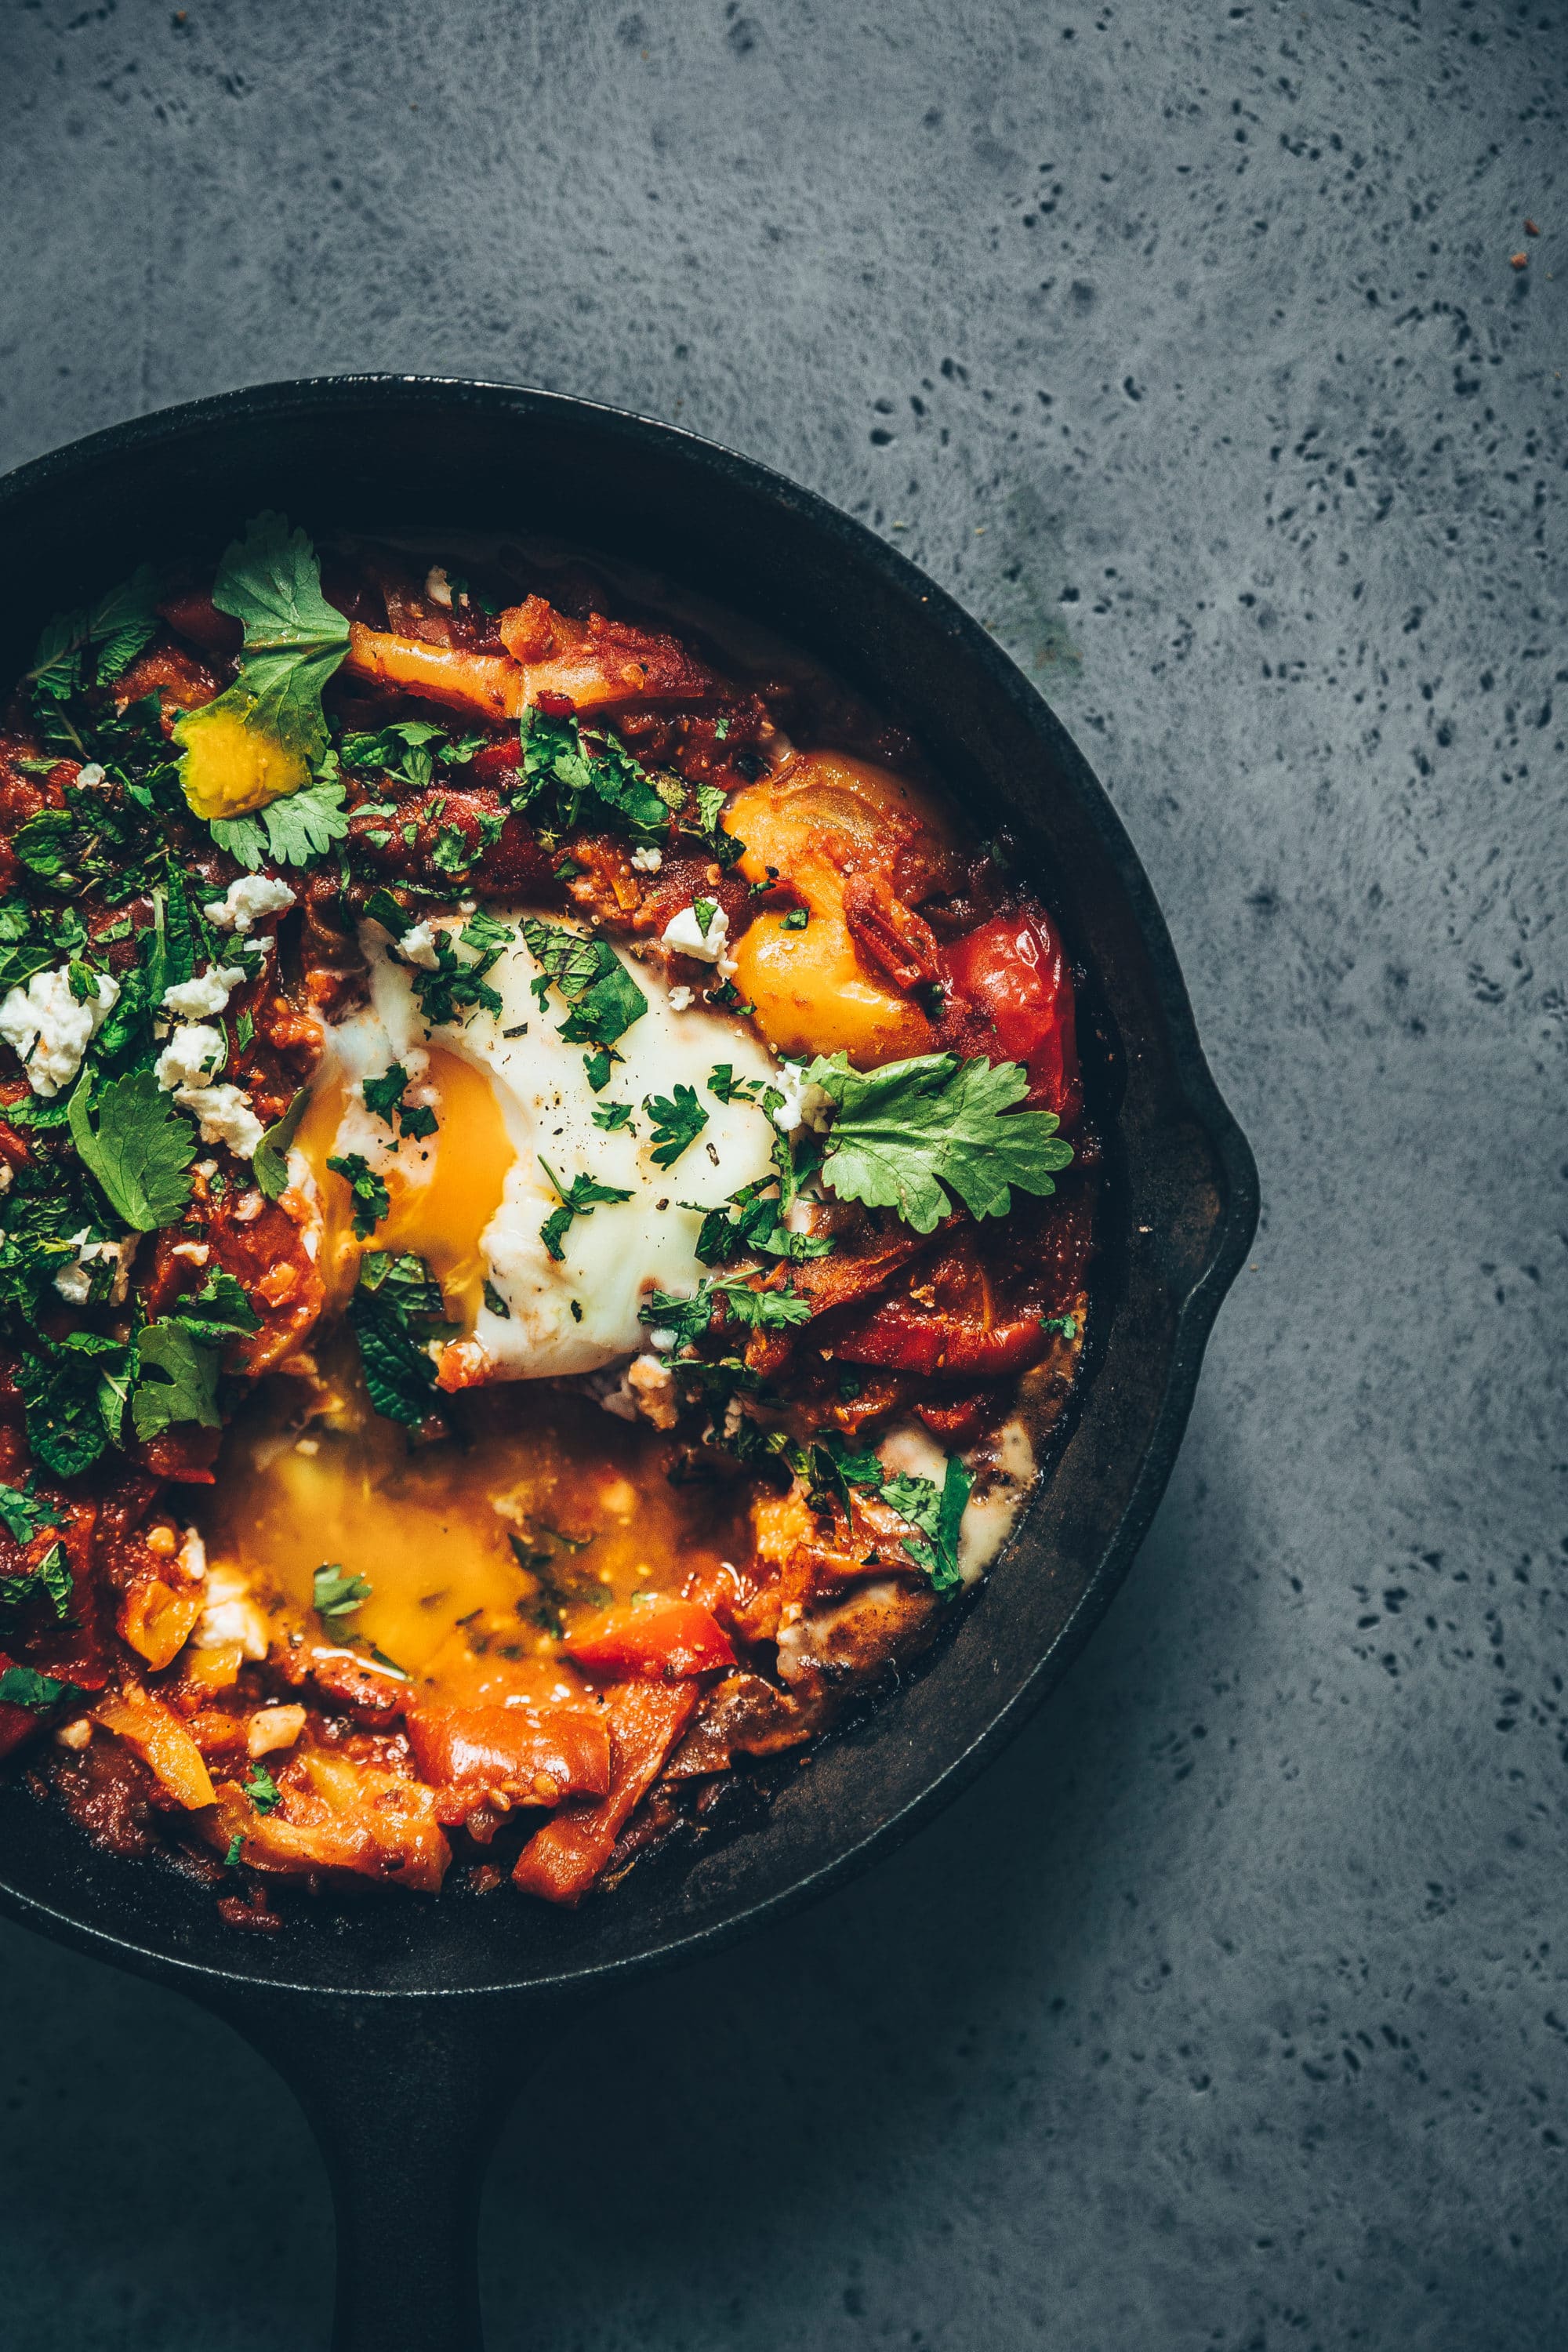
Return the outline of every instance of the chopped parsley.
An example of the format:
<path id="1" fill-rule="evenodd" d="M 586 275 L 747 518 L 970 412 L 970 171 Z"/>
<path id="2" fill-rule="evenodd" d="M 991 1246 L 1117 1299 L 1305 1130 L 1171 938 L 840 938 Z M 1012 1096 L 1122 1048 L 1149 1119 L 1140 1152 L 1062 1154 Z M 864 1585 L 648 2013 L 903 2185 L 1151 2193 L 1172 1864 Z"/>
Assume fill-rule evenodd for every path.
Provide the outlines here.
<path id="1" fill-rule="evenodd" d="M 326 1166 L 349 1184 L 353 1199 L 353 1224 L 355 1236 L 362 1240 L 370 1239 L 376 1226 L 390 1213 L 390 1195 L 384 1181 L 372 1171 L 363 1154 L 353 1153 L 328 1158 Z"/>
<path id="2" fill-rule="evenodd" d="M 396 1118 L 400 1138 L 424 1139 L 437 1134 L 438 1124 L 434 1110 L 427 1106 L 405 1107 L 403 1097 L 410 1077 L 404 1066 L 395 1061 L 380 1077 L 364 1079 L 362 1089 L 366 1108 L 391 1127 Z"/>
<path id="3" fill-rule="evenodd" d="M 602 1185 L 585 1174 L 578 1176 L 566 1186 L 541 1154 L 539 1162 L 555 1191 L 561 1205 L 547 1217 L 540 1230 L 540 1236 L 551 1258 L 559 1263 L 564 1258 L 563 1240 L 575 1219 L 590 1214 L 597 1205 L 621 1203 L 632 1198 L 630 1190 Z"/>
<path id="4" fill-rule="evenodd" d="M 243 1785 L 256 1811 L 264 1814 L 270 1812 L 279 1803 L 282 1792 L 262 1762 L 256 1761 Z"/>
<path id="5" fill-rule="evenodd" d="M 327 1563 L 317 1568 L 312 1578 L 312 1608 L 323 1621 L 333 1624 L 356 1612 L 363 1604 L 372 1597 L 373 1586 L 362 1574 L 346 1572 L 339 1563 Z"/>
<path id="6" fill-rule="evenodd" d="M 651 1120 L 654 1146 L 651 1155 L 653 1164 L 663 1169 L 673 1165 L 697 1139 L 708 1123 L 709 1115 L 699 1102 L 694 1087 L 677 1082 L 671 1097 L 650 1096 L 643 1100 L 643 1109 Z"/>

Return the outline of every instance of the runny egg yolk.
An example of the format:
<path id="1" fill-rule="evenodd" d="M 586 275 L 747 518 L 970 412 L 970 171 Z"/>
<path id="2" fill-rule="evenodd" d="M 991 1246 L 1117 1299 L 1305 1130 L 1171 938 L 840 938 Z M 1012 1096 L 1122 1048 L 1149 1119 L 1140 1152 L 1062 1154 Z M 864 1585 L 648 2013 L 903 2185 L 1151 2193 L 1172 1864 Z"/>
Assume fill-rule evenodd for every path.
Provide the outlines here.
<path id="1" fill-rule="evenodd" d="M 198 1506 L 210 1559 L 247 1573 L 258 1601 L 310 1610 L 314 1571 L 327 1563 L 366 1580 L 372 1595 L 356 1612 L 320 1626 L 329 1642 L 372 1643 L 421 1685 L 456 1705 L 542 1700 L 576 1679 L 558 1643 L 559 1629 L 591 1623 L 597 1606 L 643 1591 L 679 1591 L 694 1570 L 718 1573 L 723 1559 L 745 1558 L 744 1503 L 729 1489 L 668 1484 L 664 1444 L 650 1430 L 616 1421 L 586 1398 L 514 1384 L 466 1400 L 466 1445 L 447 1441 L 411 1448 L 405 1431 L 370 1412 L 349 1349 L 321 1368 L 332 1403 L 300 1434 L 296 1383 L 277 1381 L 247 1407 L 227 1433 L 216 1485 Z"/>
<path id="2" fill-rule="evenodd" d="M 323 1221 L 319 1266 L 327 1287 L 328 1313 L 339 1313 L 354 1286 L 361 1251 L 411 1252 L 422 1257 L 440 1282 L 449 1317 L 468 1331 L 478 1317 L 485 1277 L 480 1238 L 500 1204 L 507 1175 L 516 1156 L 494 1088 L 481 1072 L 447 1048 L 430 1046 L 426 1081 L 437 1094 L 437 1131 L 428 1139 L 405 1138 L 383 1175 L 390 1199 L 389 1213 L 363 1241 L 353 1234 L 353 1197 L 349 1181 L 328 1167 L 345 1108 L 346 1089 L 341 1081 L 323 1087 L 312 1101 L 296 1139 L 320 1190 Z"/>

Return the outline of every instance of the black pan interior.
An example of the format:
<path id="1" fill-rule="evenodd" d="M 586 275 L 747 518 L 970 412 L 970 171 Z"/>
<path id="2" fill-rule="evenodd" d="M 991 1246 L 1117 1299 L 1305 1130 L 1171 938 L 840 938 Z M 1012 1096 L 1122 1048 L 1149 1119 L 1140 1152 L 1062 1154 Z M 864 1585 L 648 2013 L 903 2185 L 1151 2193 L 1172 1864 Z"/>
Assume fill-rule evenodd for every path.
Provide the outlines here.
<path id="1" fill-rule="evenodd" d="M 1007 821 L 1089 973 L 1089 1009 L 1100 1035 L 1095 1111 L 1111 1152 L 1092 1376 L 1068 1442 L 977 1602 L 965 1611 L 932 1664 L 790 1775 L 761 1825 L 675 1864 L 655 1865 L 569 1915 L 499 1895 L 368 1901 L 292 1916 L 281 1936 L 239 1935 L 218 1921 L 211 1893 L 163 1866 L 104 1855 L 13 1777 L 0 1790 L 0 1905 L 35 1926 L 131 1965 L 212 1991 L 244 1982 L 398 1996 L 561 1985 L 668 1959 L 825 1887 L 955 1790 L 1064 1671 L 1125 1570 L 1173 1461 L 1212 1317 L 1250 1241 L 1258 1202 L 1251 1159 L 1205 1066 L 1163 923 L 1129 842 L 1089 767 L 1042 700 L 960 609 L 870 531 L 757 466 L 668 428 L 563 398 L 497 386 L 352 377 L 230 394 L 114 429 L 26 467 L 0 485 L 0 676 L 24 667 L 42 615 L 88 598 L 148 556 L 212 550 L 260 505 L 279 505 L 314 529 L 415 526 L 547 532 L 650 566 L 790 637 L 908 727 L 980 829 Z"/>

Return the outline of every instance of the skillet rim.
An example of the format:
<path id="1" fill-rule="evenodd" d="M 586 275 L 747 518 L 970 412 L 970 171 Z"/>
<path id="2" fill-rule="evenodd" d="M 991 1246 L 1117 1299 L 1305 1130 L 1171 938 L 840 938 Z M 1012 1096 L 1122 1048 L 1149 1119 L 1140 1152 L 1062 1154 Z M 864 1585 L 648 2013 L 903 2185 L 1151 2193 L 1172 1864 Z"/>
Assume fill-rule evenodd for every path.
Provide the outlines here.
<path id="1" fill-rule="evenodd" d="M 1213 1321 L 1257 1232 L 1260 1192 L 1254 1157 L 1208 1066 L 1169 931 L 1150 880 L 1106 791 L 1048 701 L 955 598 L 870 527 L 773 467 L 682 426 L 577 395 L 473 377 L 366 371 L 282 380 L 229 390 L 135 416 L 51 449 L 0 477 L 0 525 L 13 507 L 80 474 L 216 425 L 237 431 L 258 420 L 402 401 L 447 418 L 468 406 L 509 411 L 520 421 L 552 415 L 654 450 L 674 446 L 712 478 L 763 497 L 823 541 L 841 546 L 921 624 L 939 632 L 1039 742 L 1098 838 L 1145 953 L 1180 1102 L 1212 1150 L 1223 1180 L 1205 1257 L 1176 1304 L 1161 1401 L 1124 1507 L 1064 1623 L 1009 1699 L 915 1794 L 818 1865 L 713 1922 L 673 1929 L 652 1948 L 506 1981 L 462 1985 L 324 1984 L 247 1971 L 237 1930 L 233 1968 L 162 1949 L 88 1922 L 0 1879 L 0 1913 L 82 1952 L 217 2004 L 245 2000 L 339 2000 L 471 2007 L 526 1998 L 543 2000 L 655 1973 L 715 1951 L 823 1896 L 899 1845 L 966 1788 L 1034 1715 L 1075 1662 L 1128 1572 L 1175 1464 Z"/>

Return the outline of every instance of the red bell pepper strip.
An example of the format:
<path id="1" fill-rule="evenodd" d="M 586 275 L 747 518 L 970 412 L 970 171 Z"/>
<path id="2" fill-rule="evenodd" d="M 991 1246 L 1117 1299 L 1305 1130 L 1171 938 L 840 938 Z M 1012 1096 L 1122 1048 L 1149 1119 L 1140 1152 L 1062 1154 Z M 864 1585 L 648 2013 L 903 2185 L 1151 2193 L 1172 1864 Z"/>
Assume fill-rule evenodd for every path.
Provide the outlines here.
<path id="1" fill-rule="evenodd" d="M 554 1815 L 523 1847 L 513 1871 L 513 1881 L 525 1891 L 559 1904 L 574 1906 L 586 1894 L 608 1861 L 624 1823 L 660 1772 L 698 1705 L 700 1687 L 692 1679 L 668 1684 L 641 1679 L 614 1686 L 606 1695 L 606 1711 L 612 1736 L 612 1774 L 610 1792 L 595 1805 Z"/>
<path id="2" fill-rule="evenodd" d="M 919 1312 L 900 1299 L 890 1299 L 875 1306 L 834 1337 L 835 1360 L 885 1366 L 928 1375 L 991 1380 L 1020 1372 L 1042 1360 L 1051 1340 L 1037 1314 L 987 1326 L 962 1314 Z"/>
<path id="3" fill-rule="evenodd" d="M 1004 916 L 995 918 L 950 944 L 946 950 L 947 975 L 952 998 L 941 1036 L 943 1045 L 1022 1063 L 1031 1080 L 1026 1107 L 1054 1110 L 1065 1129 L 1076 1121 L 1082 1110 L 1081 1081 L 1077 1046 L 1074 992 L 1059 941 L 1045 917 Z"/>
<path id="4" fill-rule="evenodd" d="M 566 1645 L 573 1658 L 591 1671 L 617 1675 L 644 1675 L 671 1680 L 734 1666 L 737 1658 L 728 1637 L 710 1612 L 697 1603 L 671 1597 L 610 1609 Z"/>
<path id="5" fill-rule="evenodd" d="M 416 1705 L 405 1710 L 405 1727 L 421 1779 L 438 1788 L 459 1788 L 479 1804 L 489 1791 L 498 1790 L 512 1801 L 554 1802 L 568 1795 L 604 1796 L 611 1787 L 610 1736 L 601 1712 L 584 1707 L 535 1710 L 493 1706 L 464 1707 Z"/>

